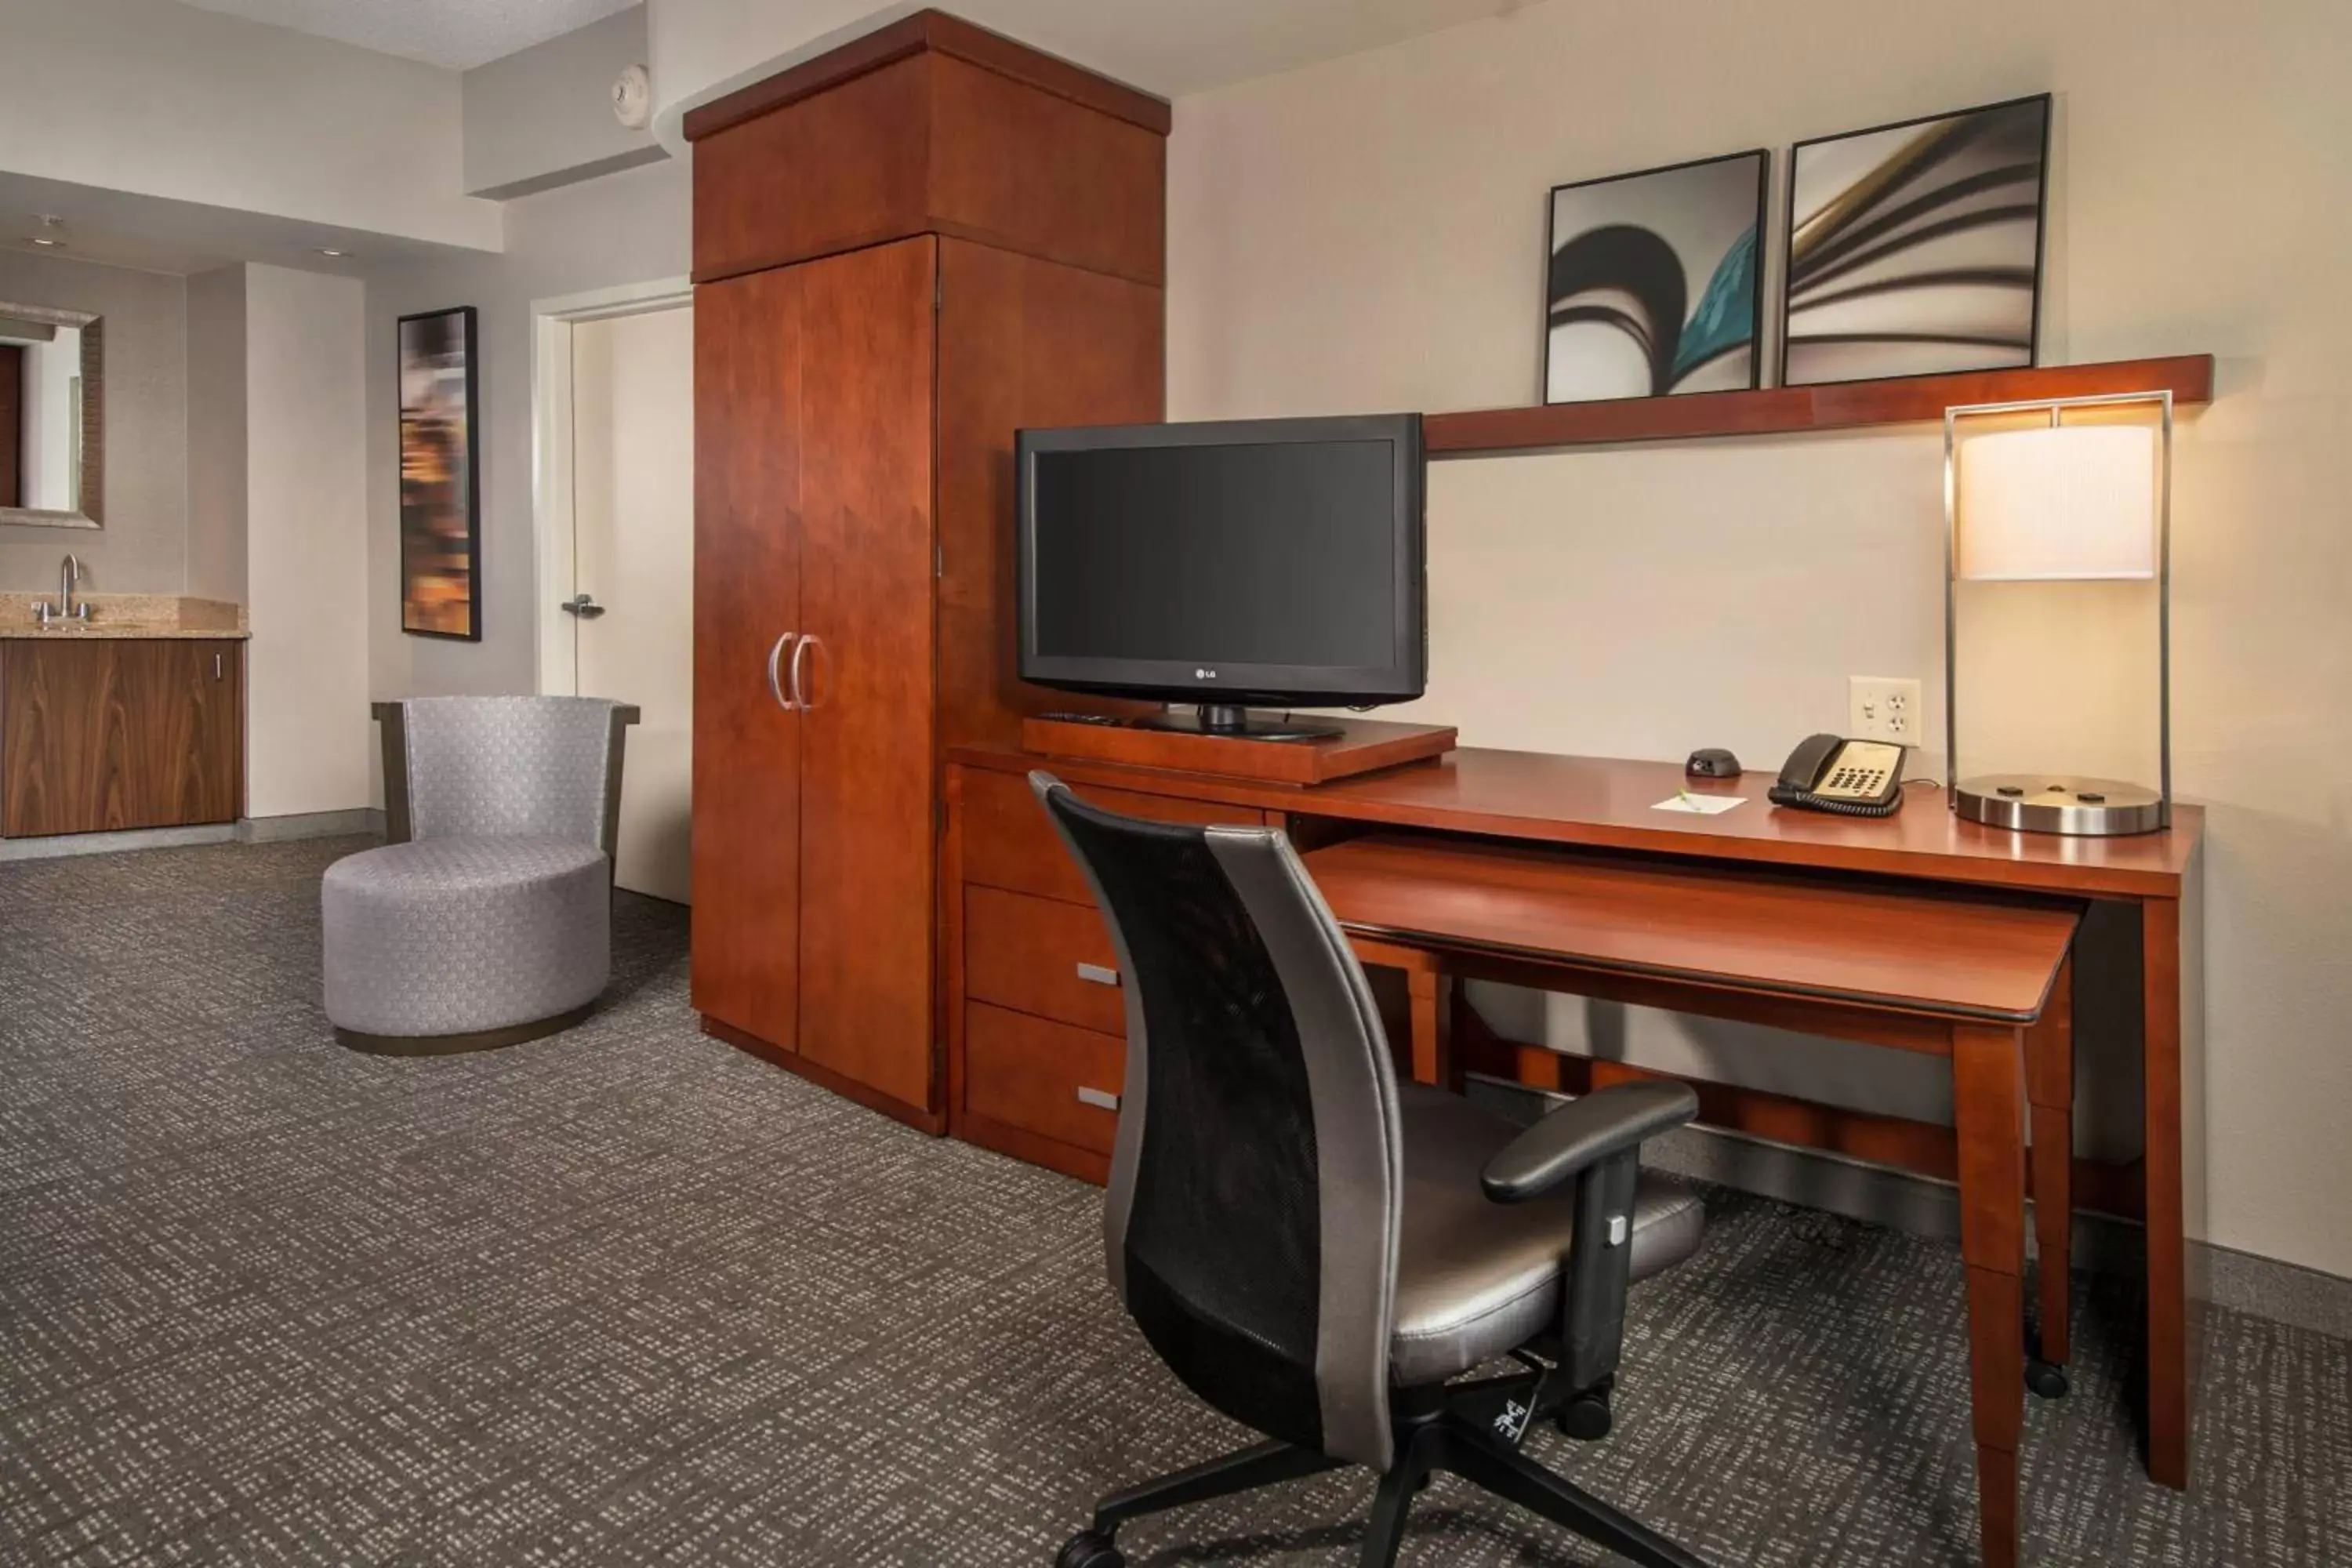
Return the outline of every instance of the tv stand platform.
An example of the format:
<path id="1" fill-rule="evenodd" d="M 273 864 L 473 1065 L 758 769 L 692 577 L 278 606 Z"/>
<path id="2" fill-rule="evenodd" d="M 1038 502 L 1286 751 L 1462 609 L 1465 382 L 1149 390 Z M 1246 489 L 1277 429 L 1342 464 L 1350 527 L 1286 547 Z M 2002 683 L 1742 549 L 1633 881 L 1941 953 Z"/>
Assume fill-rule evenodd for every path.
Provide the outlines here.
<path id="1" fill-rule="evenodd" d="M 1341 738 L 1347 731 L 1338 723 L 1291 721 L 1286 715 L 1280 718 L 1253 716 L 1247 709 L 1239 705 L 1202 704 L 1191 710 L 1171 710 L 1133 721 L 1136 728 L 1177 733 L 1216 736 L 1278 742 L 1291 742 Z"/>
<path id="2" fill-rule="evenodd" d="M 1048 757 L 1110 763 L 1267 784 L 1306 786 L 1438 758 L 1456 746 L 1455 729 L 1356 719 L 1299 722 L 1257 717 L 1238 733 L 1212 722 L 1205 728 L 1194 715 L 1171 713 L 1108 723 L 1089 719 L 1031 716 L 1023 726 L 1024 749 Z"/>

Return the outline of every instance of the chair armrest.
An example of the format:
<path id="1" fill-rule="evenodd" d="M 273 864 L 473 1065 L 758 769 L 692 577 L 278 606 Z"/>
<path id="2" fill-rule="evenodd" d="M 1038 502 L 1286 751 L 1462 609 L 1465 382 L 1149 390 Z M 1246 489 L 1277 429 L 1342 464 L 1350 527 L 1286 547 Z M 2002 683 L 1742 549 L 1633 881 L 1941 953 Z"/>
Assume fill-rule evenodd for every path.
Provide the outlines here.
<path id="1" fill-rule="evenodd" d="M 1481 1183 L 1488 1198 L 1498 1203 L 1522 1202 L 1549 1194 L 1580 1173 L 1612 1155 L 1633 1149 L 1649 1138 L 1692 1121 L 1698 1110 L 1697 1096 L 1685 1085 L 1659 1080 L 1619 1084 L 1590 1093 L 1547 1114 L 1492 1157 L 1484 1169 Z"/>

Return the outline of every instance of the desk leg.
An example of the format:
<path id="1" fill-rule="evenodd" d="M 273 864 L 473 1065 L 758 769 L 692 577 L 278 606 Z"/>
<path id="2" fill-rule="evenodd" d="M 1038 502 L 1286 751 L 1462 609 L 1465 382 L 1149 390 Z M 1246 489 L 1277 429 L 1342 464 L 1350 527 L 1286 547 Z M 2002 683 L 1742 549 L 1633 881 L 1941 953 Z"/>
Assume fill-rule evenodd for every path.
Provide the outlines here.
<path id="1" fill-rule="evenodd" d="M 1433 963 L 1407 971 L 1411 1003 L 1412 1077 L 1417 1083 L 1459 1089 L 1452 1044 L 1451 979 Z"/>
<path id="2" fill-rule="evenodd" d="M 2144 993 L 2143 1020 L 2145 1224 L 2147 1263 L 2147 1473 L 2159 1484 L 2185 1490 L 2189 1480 L 2188 1305 L 2182 1154 L 2182 994 L 2180 907 L 2179 900 L 2150 899 L 2142 904 Z"/>
<path id="3" fill-rule="evenodd" d="M 1986 1568 L 2015 1568 L 2018 1540 L 2018 1451 L 2023 1418 L 2024 1089 L 2021 1030 L 1960 1024 L 1951 1031 L 1964 1257 L 1967 1265 L 1973 1420 L 1979 1483 L 1981 1556 Z"/>
<path id="4" fill-rule="evenodd" d="M 1365 937 L 1352 937 L 1349 942 L 1360 962 L 1369 966 L 1393 968 L 1405 974 L 1410 1000 L 1407 1062 L 1412 1082 L 1461 1091 L 1461 1073 L 1453 1050 L 1453 986 L 1440 956 L 1425 950 L 1395 945 Z"/>
<path id="5" fill-rule="evenodd" d="M 2071 1183 L 2073 1154 L 2074 1049 L 2072 959 L 2061 968 L 2041 1021 L 2026 1033 L 2027 1089 L 2031 1110 L 2033 1209 L 2039 1251 L 2040 1359 L 2061 1367 L 2070 1359 Z"/>

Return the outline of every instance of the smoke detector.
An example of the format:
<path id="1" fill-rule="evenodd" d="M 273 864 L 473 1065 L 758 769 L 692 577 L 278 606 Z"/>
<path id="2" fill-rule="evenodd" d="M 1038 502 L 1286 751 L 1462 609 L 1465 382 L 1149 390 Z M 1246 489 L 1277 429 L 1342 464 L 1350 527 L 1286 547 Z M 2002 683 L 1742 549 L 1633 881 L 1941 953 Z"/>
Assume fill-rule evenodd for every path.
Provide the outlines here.
<path id="1" fill-rule="evenodd" d="M 644 64 L 633 64 L 622 70 L 613 84 L 611 90 L 612 108 L 620 124 L 628 130 L 642 131 L 649 126 L 651 116 L 649 72 Z"/>

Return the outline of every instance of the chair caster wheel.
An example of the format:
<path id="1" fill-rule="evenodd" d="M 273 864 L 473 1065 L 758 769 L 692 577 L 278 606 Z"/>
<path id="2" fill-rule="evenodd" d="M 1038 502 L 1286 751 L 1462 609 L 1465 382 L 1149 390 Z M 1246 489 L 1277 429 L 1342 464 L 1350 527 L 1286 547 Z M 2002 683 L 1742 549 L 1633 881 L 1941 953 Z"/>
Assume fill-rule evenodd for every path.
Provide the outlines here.
<path id="1" fill-rule="evenodd" d="M 1571 1400 L 1558 1412 L 1554 1419 L 1558 1429 L 1566 1436 L 1581 1441 L 1596 1441 L 1607 1436 L 1612 1428 L 1612 1421 L 1609 1401 L 1606 1396 L 1588 1394 Z"/>
<path id="2" fill-rule="evenodd" d="M 2053 1400 L 2064 1397 L 2069 1393 L 2070 1384 L 2062 1367 L 2038 1359 L 2029 1359 L 2025 1377 L 2028 1390 L 2040 1398 Z"/>
<path id="3" fill-rule="evenodd" d="M 1064 1546 L 1056 1559 L 1055 1568 L 1126 1568 L 1125 1560 L 1109 1536 L 1088 1529 L 1076 1535 Z"/>

